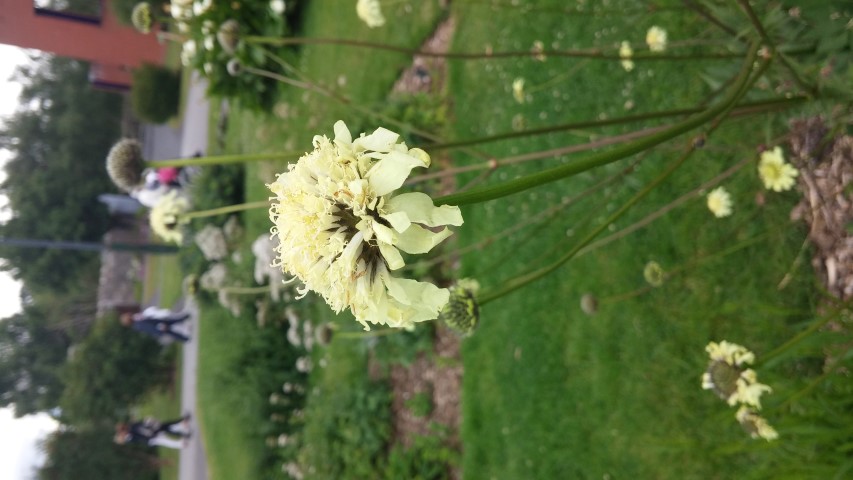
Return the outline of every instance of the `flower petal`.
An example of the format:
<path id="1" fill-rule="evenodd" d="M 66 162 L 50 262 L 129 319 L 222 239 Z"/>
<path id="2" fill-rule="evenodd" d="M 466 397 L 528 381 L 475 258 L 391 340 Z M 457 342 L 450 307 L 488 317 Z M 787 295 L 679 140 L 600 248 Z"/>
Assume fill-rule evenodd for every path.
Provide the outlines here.
<path id="1" fill-rule="evenodd" d="M 352 144 L 352 138 L 351 134 L 346 125 L 341 119 L 334 124 L 335 142 L 339 142 L 343 143 L 347 145 Z"/>
<path id="2" fill-rule="evenodd" d="M 376 156 L 381 159 L 372 166 L 365 176 L 368 180 L 376 196 L 381 196 L 386 195 L 401 187 L 404 182 L 410 173 L 412 168 L 424 166 L 423 161 L 402 152 L 393 151 L 386 154 Z"/>
<path id="3" fill-rule="evenodd" d="M 405 212 L 395 212 L 387 214 L 381 215 L 381 218 L 385 220 L 398 232 L 403 232 L 408 229 L 412 222 L 409 217 Z"/>
<path id="4" fill-rule="evenodd" d="M 387 129 L 380 127 L 375 130 L 372 134 L 360 137 L 354 142 L 354 146 L 359 147 L 364 150 L 369 150 L 379 152 L 387 152 L 391 150 L 393 145 L 397 142 L 399 135 Z"/>
<path id="5" fill-rule="evenodd" d="M 378 246 L 382 255 L 390 270 L 396 270 L 406 265 L 401 255 L 395 246 L 379 241 Z"/>
<path id="6" fill-rule="evenodd" d="M 435 319 L 440 309 L 449 301 L 449 291 L 438 287 L 428 282 L 419 282 L 414 280 L 394 277 L 386 275 L 383 279 L 391 297 L 402 305 L 413 307 L 410 318 L 412 322 Z"/>
<path id="7" fill-rule="evenodd" d="M 419 254 L 428 252 L 439 243 L 448 237 L 452 234 L 451 230 L 446 228 L 437 233 L 429 230 L 418 225 L 412 224 L 406 231 L 399 235 L 398 241 L 394 245 L 409 254 Z"/>
<path id="8" fill-rule="evenodd" d="M 458 226 L 463 224 L 462 216 L 459 207 L 446 205 L 435 207 L 432 200 L 427 194 L 417 192 L 398 195 L 390 199 L 386 205 L 388 210 L 394 212 L 402 211 L 406 213 L 411 222 L 420 223 L 429 226 L 436 226 L 451 225 Z"/>

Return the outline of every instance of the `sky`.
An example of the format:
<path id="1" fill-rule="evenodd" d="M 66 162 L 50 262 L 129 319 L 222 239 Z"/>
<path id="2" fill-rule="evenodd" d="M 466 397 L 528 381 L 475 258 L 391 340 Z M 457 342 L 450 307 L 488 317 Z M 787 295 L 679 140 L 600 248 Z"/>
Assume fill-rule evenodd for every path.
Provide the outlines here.
<path id="1" fill-rule="evenodd" d="M 33 468 L 43 462 L 43 457 L 36 443 L 57 426 L 56 422 L 45 414 L 27 416 L 20 419 L 15 419 L 11 410 L 0 408 L 0 478 L 7 480 L 28 480 L 33 478 Z M 8 81 L 17 65 L 28 61 L 23 49 L 0 44 L 0 124 L 17 108 L 20 85 Z M 0 320 L 20 310 L 20 285 L 4 272 L 0 272 Z M 9 217 L 5 208 L 7 201 L 0 195 L 0 222 Z M 8 159 L 8 153 L 0 148 L 0 166 Z M 0 170 L 0 179 L 5 178 L 5 174 Z"/>

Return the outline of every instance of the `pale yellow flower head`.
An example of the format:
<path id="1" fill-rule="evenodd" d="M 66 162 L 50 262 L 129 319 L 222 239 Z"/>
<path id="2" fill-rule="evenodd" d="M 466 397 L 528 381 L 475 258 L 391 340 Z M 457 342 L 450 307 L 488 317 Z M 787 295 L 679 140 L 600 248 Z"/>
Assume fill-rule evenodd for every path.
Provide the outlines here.
<path id="1" fill-rule="evenodd" d="M 730 195 L 724 187 L 718 187 L 711 191 L 707 196 L 707 207 L 716 217 L 721 218 L 731 215 L 733 210 L 732 207 L 733 203 Z"/>
<path id="2" fill-rule="evenodd" d="M 662 267 L 658 263 L 654 261 L 650 261 L 645 265 L 643 273 L 644 278 L 652 287 L 658 287 L 662 285 L 665 279 L 665 273 Z"/>
<path id="3" fill-rule="evenodd" d="M 512 90 L 513 98 L 519 103 L 524 103 L 525 99 L 525 94 L 524 90 L 525 80 L 522 78 L 516 78 L 512 84 Z"/>
<path id="4" fill-rule="evenodd" d="M 370 28 L 376 28 L 384 25 L 386 20 L 382 14 L 380 0 L 358 0 L 356 7 L 356 11 L 359 18 Z"/>
<path id="5" fill-rule="evenodd" d="M 161 198 L 157 204 L 150 210 L 149 219 L 150 226 L 154 233 L 165 241 L 174 242 L 180 244 L 183 240 L 183 235 L 181 231 L 181 227 L 188 223 L 188 219 L 184 218 L 184 214 L 188 212 L 190 208 L 190 202 L 176 191 L 172 190 Z"/>
<path id="6" fill-rule="evenodd" d="M 702 375 L 702 388 L 713 391 L 731 406 L 739 404 L 751 406 L 757 409 L 761 409 L 760 398 L 763 394 L 773 391 L 769 386 L 758 383 L 755 371 L 745 367 L 755 361 L 755 355 L 743 346 L 725 341 L 718 342 L 710 342 L 706 347 L 710 360 L 708 368 Z"/>
<path id="7" fill-rule="evenodd" d="M 449 292 L 430 283 L 396 277 L 391 274 L 405 265 L 401 252 L 412 254 L 426 253 L 451 234 L 448 225 L 460 226 L 463 222 L 459 208 L 452 206 L 434 206 L 431 198 L 422 192 L 395 194 L 413 169 L 427 167 L 431 158 L 422 150 L 408 148 L 395 133 L 383 128 L 354 139 L 344 123 L 340 121 L 334 125 L 335 137 L 333 141 L 324 136 L 314 136 L 314 151 L 306 154 L 268 186 L 275 196 L 269 213 L 273 224 L 272 233 L 278 237 L 276 266 L 303 283 L 298 292 L 303 296 L 311 290 L 322 296 L 336 313 L 349 308 L 357 320 L 367 329 L 370 323 L 410 329 L 417 322 L 435 319 L 449 299 Z"/>
<path id="8" fill-rule="evenodd" d="M 742 404 L 751 406 L 757 409 L 761 409 L 760 397 L 765 393 L 771 393 L 772 389 L 768 386 L 757 382 L 757 376 L 754 370 L 750 369 L 746 369 L 741 374 L 737 381 L 737 389 L 735 401 Z M 733 404 L 730 398 L 730 404 Z"/>
<path id="9" fill-rule="evenodd" d="M 628 72 L 633 71 L 635 64 L 631 59 L 633 55 L 633 49 L 628 41 L 622 41 L 619 51 L 619 56 L 621 60 L 621 64 L 624 70 Z"/>
<path id="10" fill-rule="evenodd" d="M 667 41 L 667 32 L 663 29 L 657 26 L 653 26 L 647 31 L 646 38 L 646 42 L 650 50 L 654 52 L 661 52 L 666 49 Z"/>
<path id="11" fill-rule="evenodd" d="M 544 52 L 544 44 L 541 40 L 536 40 L 533 44 L 531 51 L 534 57 L 538 61 L 543 62 L 546 60 L 546 56 Z"/>
<path id="12" fill-rule="evenodd" d="M 768 441 L 776 440 L 779 436 L 776 430 L 762 417 L 756 414 L 754 410 L 745 405 L 740 407 L 736 413 L 736 419 L 747 433 L 754 439 L 762 438 Z"/>
<path id="13" fill-rule="evenodd" d="M 762 152 L 758 168 L 759 175 L 766 189 L 778 192 L 790 190 L 794 185 L 798 172 L 795 167 L 785 162 L 781 148 L 777 146 L 772 150 Z"/>

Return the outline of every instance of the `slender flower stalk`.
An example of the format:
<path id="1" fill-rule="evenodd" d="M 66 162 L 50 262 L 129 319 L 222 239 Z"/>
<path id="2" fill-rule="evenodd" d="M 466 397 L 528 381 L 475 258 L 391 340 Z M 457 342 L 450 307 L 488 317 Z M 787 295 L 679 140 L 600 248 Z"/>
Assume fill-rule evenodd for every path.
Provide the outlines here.
<path id="1" fill-rule="evenodd" d="M 738 243 L 715 253 L 695 258 L 681 265 L 672 268 L 663 273 L 661 280 L 664 282 L 703 264 L 709 261 L 718 259 L 734 253 L 765 240 L 769 237 L 771 232 L 766 232 Z M 598 304 L 607 304 L 616 303 L 626 299 L 636 297 L 657 288 L 652 284 L 648 284 L 631 291 L 599 298 Z M 579 256 L 588 250 L 584 249 L 577 255 Z"/>
<path id="2" fill-rule="evenodd" d="M 588 244 L 609 225 L 619 218 L 640 200 L 657 187 L 686 161 L 698 147 L 695 141 L 689 143 L 687 150 L 655 179 L 610 216 L 598 227 L 591 232 L 572 248 L 550 265 L 537 269 L 532 270 L 511 280 L 491 291 L 483 293 L 479 298 L 480 306 L 522 287 L 551 273 L 573 257 L 584 247 Z M 707 115 L 706 120 L 714 120 L 709 127 L 706 136 L 716 129 L 736 102 L 745 94 L 748 88 L 764 71 L 768 65 L 766 61 L 760 66 L 755 75 L 750 76 L 757 51 L 757 45 L 753 44 L 750 49 L 750 54 L 745 64 L 733 85 L 732 91 L 718 106 L 713 108 L 714 115 Z M 435 200 L 453 204 L 444 198 Z M 692 123 L 684 122 L 689 125 L 696 121 L 695 117 Z M 645 141 L 640 141 L 636 143 L 645 143 Z"/>
<path id="3" fill-rule="evenodd" d="M 446 196 L 435 199 L 439 204 L 462 205 L 482 202 L 510 195 L 547 183 L 575 175 L 584 171 L 609 164 L 672 139 L 698 127 L 728 112 L 741 97 L 749 79 L 752 65 L 755 60 L 758 46 L 754 44 L 750 49 L 745 65 L 727 96 L 716 105 L 702 112 L 660 132 L 622 146 L 617 147 L 609 151 L 591 155 L 582 159 L 497 185 L 483 187 L 466 192 Z"/>
<path id="4" fill-rule="evenodd" d="M 132 191 L 143 183 L 142 173 L 147 168 L 201 166 L 218 165 L 270 160 L 293 160 L 299 157 L 299 152 L 264 153 L 258 154 L 234 154 L 151 161 L 147 160 L 143 157 L 141 144 L 135 139 L 125 138 L 116 143 L 109 152 L 106 161 L 106 168 L 110 177 L 119 188 L 128 191 Z"/>
<path id="5" fill-rule="evenodd" d="M 250 202 L 215 208 L 206 210 L 190 211 L 183 214 L 182 218 L 189 220 L 233 213 L 247 210 L 263 208 L 269 208 L 270 202 L 266 200 L 260 201 Z"/>
<path id="6" fill-rule="evenodd" d="M 523 137 L 527 137 L 567 131 L 618 125 L 648 120 L 661 119 L 695 114 L 703 112 L 707 107 L 694 107 L 688 108 L 644 113 L 606 119 L 575 122 L 517 131 L 510 131 L 488 136 L 442 143 L 422 145 L 420 147 L 431 151 L 451 149 L 482 144 Z M 789 107 L 805 101 L 806 97 L 799 96 L 790 98 L 782 97 L 760 101 L 743 103 L 732 111 L 731 116 L 738 116 L 764 112 L 775 109 Z"/>
<path id="7" fill-rule="evenodd" d="M 360 40 L 336 38 L 286 37 L 243 36 L 242 40 L 254 44 L 281 46 L 296 45 L 332 45 L 388 51 L 421 57 L 438 58 L 444 58 L 450 60 L 477 60 L 519 58 L 546 58 L 551 57 L 574 58 L 585 58 L 601 60 L 622 60 L 619 51 L 612 49 L 567 49 L 563 50 L 547 49 L 477 53 L 471 52 L 436 52 Z M 656 61 L 665 60 L 688 60 L 711 59 L 721 60 L 744 57 L 743 53 L 716 52 L 712 53 L 697 53 L 682 55 L 639 52 L 633 55 L 634 60 Z"/>
<path id="8" fill-rule="evenodd" d="M 267 285 L 266 286 L 246 287 L 228 286 L 219 288 L 220 291 L 224 291 L 229 294 L 248 295 L 254 294 L 269 293 L 271 289 L 271 286 Z"/>
<path id="9" fill-rule="evenodd" d="M 828 323 L 837 319 L 848 310 L 853 303 L 853 297 L 838 305 L 835 309 L 825 315 L 821 318 L 815 321 L 805 330 L 801 332 L 780 346 L 763 356 L 760 364 L 757 364 L 757 368 L 763 364 L 767 364 L 770 360 L 783 355 L 788 352 L 804 340 L 819 330 Z"/>

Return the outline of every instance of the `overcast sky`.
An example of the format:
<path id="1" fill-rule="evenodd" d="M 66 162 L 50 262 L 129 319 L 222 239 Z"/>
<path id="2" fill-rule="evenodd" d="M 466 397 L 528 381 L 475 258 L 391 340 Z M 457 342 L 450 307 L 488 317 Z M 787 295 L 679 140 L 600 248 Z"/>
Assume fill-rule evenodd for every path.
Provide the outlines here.
<path id="1" fill-rule="evenodd" d="M 43 456 L 37 446 L 37 442 L 56 427 L 56 422 L 46 415 L 35 415 L 14 419 L 11 409 L 0 409 L 0 478 L 7 480 L 28 480 L 33 478 L 34 467 L 43 461 Z M 18 48 L 0 44 L 0 123 L 17 108 L 20 85 L 8 81 L 16 66 L 29 60 L 24 51 Z M 0 272 L 0 320 L 20 310 L 20 285 L 4 272 Z M 0 222 L 9 217 L 5 208 L 7 201 L 0 195 Z M 0 148 L 0 165 L 8 159 L 8 153 Z M 5 174 L 0 171 L 0 178 L 5 178 Z"/>

